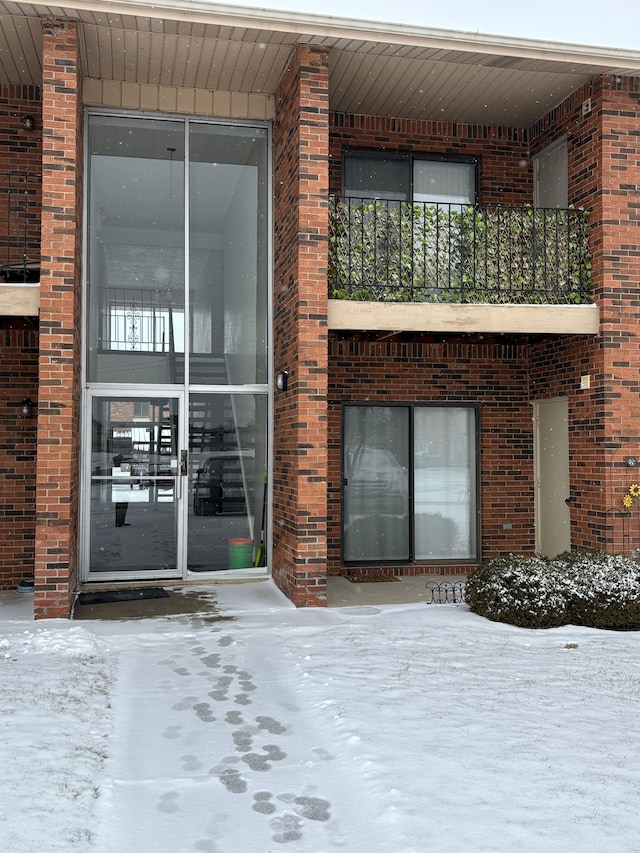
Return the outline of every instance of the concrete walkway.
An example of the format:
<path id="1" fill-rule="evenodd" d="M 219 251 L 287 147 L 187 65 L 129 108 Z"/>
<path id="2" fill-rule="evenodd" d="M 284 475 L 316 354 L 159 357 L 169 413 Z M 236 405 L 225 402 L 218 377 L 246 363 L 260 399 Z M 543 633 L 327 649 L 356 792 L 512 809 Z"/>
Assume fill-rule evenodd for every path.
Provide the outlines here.
<path id="1" fill-rule="evenodd" d="M 438 602 L 443 595 L 451 597 L 455 589 L 456 599 L 460 594 L 460 585 L 466 581 L 466 575 L 443 576 L 422 575 L 402 577 L 395 582 L 352 582 L 344 577 L 329 577 L 327 584 L 327 606 L 332 608 L 374 605 L 386 605 L 421 602 L 429 603 Z M 192 588 L 183 584 L 173 588 L 158 581 L 157 586 L 163 586 L 169 593 L 169 597 L 134 601 L 80 606 L 76 605 L 73 619 L 125 619 L 150 618 L 191 613 L 214 616 L 215 610 L 215 591 L 220 585 L 214 583 L 200 584 Z M 33 620 L 33 595 L 19 594 L 12 590 L 0 591 L 0 620 Z M 270 583 L 269 578 L 252 583 Z"/>

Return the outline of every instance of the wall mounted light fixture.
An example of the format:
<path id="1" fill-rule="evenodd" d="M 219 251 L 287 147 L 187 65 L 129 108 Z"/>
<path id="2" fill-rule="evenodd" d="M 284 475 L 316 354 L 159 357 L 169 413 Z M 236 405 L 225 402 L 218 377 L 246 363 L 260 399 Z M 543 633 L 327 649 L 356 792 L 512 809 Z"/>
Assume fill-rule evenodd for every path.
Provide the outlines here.
<path id="1" fill-rule="evenodd" d="M 21 122 L 22 126 L 25 131 L 33 131 L 35 128 L 35 119 L 33 115 L 27 114 L 22 117 Z"/>
<path id="2" fill-rule="evenodd" d="M 32 409 L 37 406 L 37 403 L 34 403 L 30 398 L 26 397 L 19 404 L 21 411 L 21 415 L 26 418 L 31 417 Z"/>
<path id="3" fill-rule="evenodd" d="M 277 373 L 275 379 L 276 388 L 278 391 L 285 392 L 288 390 L 288 382 L 289 376 L 288 371 L 284 370 Z"/>

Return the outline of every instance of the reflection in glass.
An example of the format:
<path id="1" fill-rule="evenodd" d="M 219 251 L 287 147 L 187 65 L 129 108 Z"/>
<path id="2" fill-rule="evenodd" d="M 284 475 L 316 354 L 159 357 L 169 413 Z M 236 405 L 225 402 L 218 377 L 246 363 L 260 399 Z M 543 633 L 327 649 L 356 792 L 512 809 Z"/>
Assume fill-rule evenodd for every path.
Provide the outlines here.
<path id="1" fill-rule="evenodd" d="M 257 128 L 229 127 L 190 123 L 190 184 L 190 260 L 189 297 L 191 340 L 191 384 L 241 384 L 266 382 L 267 276 L 266 238 L 267 210 L 266 130 Z"/>
<path id="2" fill-rule="evenodd" d="M 89 381 L 122 381 L 152 383 L 176 383 L 184 369 L 184 314 L 185 292 L 184 265 L 184 128 L 183 123 L 91 115 L 89 125 L 89 147 L 90 153 L 88 239 L 89 252 L 88 373 Z"/>
<path id="3" fill-rule="evenodd" d="M 345 408 L 343 469 L 344 475 L 344 519 L 343 552 L 345 561 L 382 560 L 406 560 L 410 555 L 408 501 L 408 473 L 409 409 L 400 407 L 368 406 L 349 406 Z"/>
<path id="4" fill-rule="evenodd" d="M 267 397 L 250 395 L 192 394 L 190 400 L 189 455 L 190 462 L 189 487 L 188 570 L 202 572 L 251 567 L 257 563 L 264 566 L 264 555 L 266 444 L 266 415 Z"/>
<path id="5" fill-rule="evenodd" d="M 415 559 L 454 559 L 469 560 L 476 558 L 476 520 L 475 503 L 476 487 L 475 432 L 475 410 L 471 408 L 421 407 L 414 411 L 414 431 Z"/>
<path id="6" fill-rule="evenodd" d="M 344 408 L 343 485 L 343 555 L 346 562 L 380 561 L 475 560 L 477 555 L 476 413 L 474 407 L 404 406 L 365 406 L 351 405 Z"/>
<path id="7" fill-rule="evenodd" d="M 88 131 L 86 365 L 93 401 L 91 452 L 90 572 L 159 571 L 184 575 L 186 570 L 207 571 L 264 565 L 265 480 L 267 464 L 268 136 L 265 127 L 233 126 L 196 119 L 171 119 L 90 114 Z M 181 433 L 189 442 L 178 446 L 177 404 L 191 389 L 189 421 Z M 264 386 L 263 395 L 237 393 L 243 385 Z M 172 386 L 173 397 L 153 397 L 157 386 Z M 113 396 L 115 383 L 136 397 Z"/>
<path id="8" fill-rule="evenodd" d="M 268 237 L 267 134 L 265 128 L 224 126 L 212 123 L 92 115 L 89 119 L 88 244 L 88 377 L 91 382 L 117 382 L 126 376 L 128 382 L 180 384 L 185 381 L 185 344 L 190 337 L 190 385 L 233 385 L 265 383 L 267 375 L 266 342 L 267 327 Z M 189 126 L 188 197 L 185 201 L 185 129 Z M 188 234 L 185 214 L 188 201 L 189 211 Z M 188 327 L 184 322 L 188 303 Z M 189 257 L 184 256 L 188 239 Z"/>
<path id="9" fill-rule="evenodd" d="M 178 424 L 177 401 L 171 398 L 133 398 L 109 397 L 93 400 L 92 419 L 90 533 L 90 571 L 95 572 L 164 572 L 176 569 L 177 562 L 177 540 L 176 513 L 178 462 Z"/>

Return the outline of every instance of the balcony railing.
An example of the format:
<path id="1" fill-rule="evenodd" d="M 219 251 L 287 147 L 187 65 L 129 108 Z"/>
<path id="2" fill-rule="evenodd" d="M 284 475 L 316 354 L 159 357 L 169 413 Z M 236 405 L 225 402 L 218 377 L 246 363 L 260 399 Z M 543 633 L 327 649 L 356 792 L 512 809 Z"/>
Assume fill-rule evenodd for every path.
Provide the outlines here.
<path id="1" fill-rule="evenodd" d="M 591 302 L 591 266 L 588 245 L 588 211 L 572 209 L 535 209 L 531 207 L 481 206 L 331 198 L 329 232 L 329 294 L 331 298 L 369 301 L 507 304 L 579 304 Z"/>
<path id="2" fill-rule="evenodd" d="M 0 264 L 0 282 L 11 283 L 37 282 L 40 278 L 40 232 L 41 210 L 41 175 L 22 171 L 0 172 Z"/>

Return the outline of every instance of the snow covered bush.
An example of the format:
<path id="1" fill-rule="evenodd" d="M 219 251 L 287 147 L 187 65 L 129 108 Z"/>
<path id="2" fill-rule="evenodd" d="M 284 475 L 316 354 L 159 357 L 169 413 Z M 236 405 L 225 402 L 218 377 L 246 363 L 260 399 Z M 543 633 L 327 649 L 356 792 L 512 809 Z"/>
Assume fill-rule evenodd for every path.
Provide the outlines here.
<path id="1" fill-rule="evenodd" d="M 634 561 L 619 555 L 613 555 L 602 552 L 575 551 L 560 555 L 555 561 L 559 565 L 566 587 L 568 623 L 608 629 L 640 630 L 640 566 Z"/>
<path id="2" fill-rule="evenodd" d="M 566 599 L 557 576 L 548 560 L 542 557 L 511 554 L 488 561 L 468 578 L 465 587 L 465 601 L 473 612 L 492 620 L 530 628 L 546 628 L 566 624 Z"/>
<path id="3" fill-rule="evenodd" d="M 609 629 L 640 630 L 640 566 L 631 559 L 598 551 L 570 551 L 552 559 L 512 554 L 488 561 L 471 575 L 466 584 L 465 599 L 472 611 L 489 619 L 528 628 L 546 628 L 569 624 Z"/>

